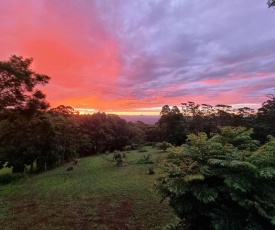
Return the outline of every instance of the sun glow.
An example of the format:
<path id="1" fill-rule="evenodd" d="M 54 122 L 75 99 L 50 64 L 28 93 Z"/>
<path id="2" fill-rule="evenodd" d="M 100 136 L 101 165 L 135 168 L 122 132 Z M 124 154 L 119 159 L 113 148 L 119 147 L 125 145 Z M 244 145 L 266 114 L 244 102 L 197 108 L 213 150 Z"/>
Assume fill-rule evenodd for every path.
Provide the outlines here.
<path id="1" fill-rule="evenodd" d="M 155 116 L 160 114 L 161 108 L 162 107 L 156 107 L 152 108 L 138 108 L 134 110 L 110 110 L 102 111 L 90 108 L 74 108 L 75 110 L 79 112 L 79 114 L 93 114 L 99 112 L 104 112 L 107 114 L 127 115 L 140 116 L 140 115 L 149 116 Z"/>

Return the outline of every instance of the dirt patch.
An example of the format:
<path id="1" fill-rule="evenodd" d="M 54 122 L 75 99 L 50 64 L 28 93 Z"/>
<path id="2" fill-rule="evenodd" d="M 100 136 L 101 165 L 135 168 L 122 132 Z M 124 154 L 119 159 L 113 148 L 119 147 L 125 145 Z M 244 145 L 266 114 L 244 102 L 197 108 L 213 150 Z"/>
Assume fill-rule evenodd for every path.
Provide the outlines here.
<path id="1" fill-rule="evenodd" d="M 114 200 L 109 198 L 104 198 L 106 199 L 101 200 L 101 205 L 97 206 L 99 207 L 97 211 L 97 217 L 94 222 L 100 225 L 103 225 L 113 230 L 139 230 L 141 229 L 139 225 L 133 224 L 135 222 L 135 218 L 133 210 L 133 201 L 130 199 L 124 198 L 123 200 L 114 202 Z"/>
<path id="2" fill-rule="evenodd" d="M 19 216 L 22 212 L 23 214 L 27 213 L 35 213 L 37 211 L 38 207 L 38 206 L 34 200 L 28 199 L 24 197 L 19 198 L 19 196 L 17 199 L 13 200 L 12 211 L 15 214 L 19 214 Z"/>

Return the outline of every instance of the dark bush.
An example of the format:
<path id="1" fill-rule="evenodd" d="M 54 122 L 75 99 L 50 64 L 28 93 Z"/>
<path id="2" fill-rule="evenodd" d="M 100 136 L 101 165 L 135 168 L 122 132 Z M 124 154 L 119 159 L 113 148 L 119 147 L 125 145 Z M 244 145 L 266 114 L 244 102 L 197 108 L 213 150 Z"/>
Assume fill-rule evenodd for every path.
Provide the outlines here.
<path id="1" fill-rule="evenodd" d="M 148 174 L 151 175 L 155 174 L 153 167 L 149 167 L 149 171 Z"/>
<path id="2" fill-rule="evenodd" d="M 153 164 L 154 163 L 151 158 L 151 155 L 150 154 L 144 155 L 143 155 L 140 160 L 139 159 L 137 163 L 140 164 Z"/>
<path id="3" fill-rule="evenodd" d="M 148 150 L 144 148 L 140 148 L 142 149 L 138 150 L 138 152 L 148 152 Z"/>
<path id="4" fill-rule="evenodd" d="M 0 184 L 2 185 L 12 183 L 17 181 L 23 178 L 24 176 L 23 174 L 19 173 L 9 173 L 5 174 L 0 174 Z"/>
<path id="5" fill-rule="evenodd" d="M 146 146 L 150 146 L 155 147 L 156 146 L 156 142 L 147 142 L 143 145 Z"/>

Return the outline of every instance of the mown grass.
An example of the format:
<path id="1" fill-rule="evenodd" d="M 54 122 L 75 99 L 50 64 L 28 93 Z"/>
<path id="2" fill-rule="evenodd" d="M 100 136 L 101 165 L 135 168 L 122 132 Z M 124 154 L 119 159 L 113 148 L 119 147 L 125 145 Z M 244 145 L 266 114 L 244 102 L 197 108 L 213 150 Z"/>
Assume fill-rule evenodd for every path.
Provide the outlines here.
<path id="1" fill-rule="evenodd" d="M 153 160 L 158 161 L 162 154 L 157 150 L 147 147 L 148 152 L 144 152 L 132 151 L 126 154 L 128 165 L 123 167 L 117 167 L 112 160 L 112 154 L 83 158 L 79 162 L 72 171 L 66 171 L 66 168 L 72 164 L 65 165 L 54 170 L 39 174 L 28 178 L 14 184 L 5 185 L 0 187 L 0 223 L 1 229 L 94 229 L 134 229 L 159 229 L 177 219 L 166 202 L 159 204 L 160 198 L 153 192 L 153 186 L 160 168 L 154 164 L 155 175 L 148 175 L 148 171 L 149 165 L 141 165 L 135 163 L 144 155 L 151 154 Z"/>
<path id="2" fill-rule="evenodd" d="M 12 172 L 12 169 L 7 167 L 5 167 L 0 170 L 0 175 L 3 174 L 8 174 Z"/>

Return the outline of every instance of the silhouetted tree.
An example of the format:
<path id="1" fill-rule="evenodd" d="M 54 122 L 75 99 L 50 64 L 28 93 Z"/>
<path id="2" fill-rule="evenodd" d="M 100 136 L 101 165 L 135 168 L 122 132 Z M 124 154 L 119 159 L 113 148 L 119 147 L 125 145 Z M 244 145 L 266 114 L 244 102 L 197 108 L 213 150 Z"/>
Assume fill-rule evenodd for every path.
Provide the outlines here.
<path id="1" fill-rule="evenodd" d="M 161 141 L 165 141 L 170 143 L 174 145 L 181 145 L 184 141 L 186 137 L 186 120 L 183 115 L 180 111 L 177 106 L 173 106 L 171 110 L 168 105 L 164 105 L 166 106 L 163 106 L 161 111 L 160 113 L 161 117 L 157 123 L 161 131 Z"/>
<path id="2" fill-rule="evenodd" d="M 43 85 L 48 83 L 50 79 L 47 75 L 39 74 L 31 70 L 31 66 L 33 59 L 29 58 L 24 59 L 24 57 L 12 55 L 8 61 L 0 61 L 0 111 L 9 108 L 9 109 L 14 108 L 26 111 L 31 114 L 35 113 L 36 111 L 40 109 L 44 110 L 48 108 L 48 104 L 45 100 L 45 95 L 39 90 L 35 88 L 38 85 Z"/>
<path id="3" fill-rule="evenodd" d="M 267 97 L 269 98 L 267 101 L 263 102 L 261 108 L 259 108 L 255 119 L 253 123 L 253 126 L 255 130 L 255 132 L 254 136 L 262 142 L 262 143 L 268 140 L 267 135 L 271 135 L 275 136 L 275 99 L 274 95 L 268 93 Z"/>
<path id="4" fill-rule="evenodd" d="M 271 7 L 275 7 L 275 0 L 268 0 L 267 4 L 269 8 Z"/>
<path id="5" fill-rule="evenodd" d="M 51 108 L 49 111 L 50 114 L 55 115 L 61 115 L 66 116 L 79 115 L 79 112 L 74 110 L 75 109 L 70 106 L 60 105 L 59 106 L 55 108 Z"/>

